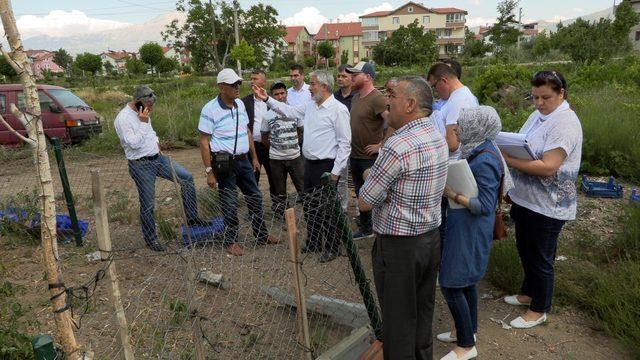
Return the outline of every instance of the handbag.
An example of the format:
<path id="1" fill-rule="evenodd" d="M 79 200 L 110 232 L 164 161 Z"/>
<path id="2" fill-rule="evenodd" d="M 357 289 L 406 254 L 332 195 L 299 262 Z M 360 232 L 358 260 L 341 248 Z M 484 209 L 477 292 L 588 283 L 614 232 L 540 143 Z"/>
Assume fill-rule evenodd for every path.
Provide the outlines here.
<path id="1" fill-rule="evenodd" d="M 213 153 L 211 164 L 212 170 L 218 179 L 226 178 L 233 172 L 234 168 L 234 156 L 236 151 L 238 138 L 238 132 L 239 120 L 238 109 L 236 112 L 236 118 L 235 139 L 234 144 L 233 155 L 226 152 Z M 233 109 L 231 109 L 231 114 L 233 119 Z"/>
<path id="2" fill-rule="evenodd" d="M 503 172 L 500 182 L 499 190 L 498 195 L 498 200 L 494 223 L 493 234 L 493 240 L 502 240 L 508 237 L 507 228 L 505 224 L 503 213 L 501 207 L 503 195 L 503 191 L 505 172 L 506 170 L 500 156 L 499 156 L 493 151 L 485 149 L 483 150 L 472 158 L 469 160 L 472 160 L 481 153 L 485 152 L 491 154 L 496 157 L 501 165 Z"/>

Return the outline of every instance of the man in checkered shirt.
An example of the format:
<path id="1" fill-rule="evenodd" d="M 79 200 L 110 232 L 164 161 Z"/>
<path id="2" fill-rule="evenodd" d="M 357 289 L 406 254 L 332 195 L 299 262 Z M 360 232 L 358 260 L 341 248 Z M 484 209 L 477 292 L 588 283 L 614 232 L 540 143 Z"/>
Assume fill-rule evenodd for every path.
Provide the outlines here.
<path id="1" fill-rule="evenodd" d="M 376 238 L 372 252 L 374 278 L 383 318 L 383 345 L 385 359 L 432 359 L 432 323 L 437 272 L 440 259 L 440 242 L 438 229 L 441 219 L 441 199 L 445 185 L 448 166 L 448 149 L 446 141 L 430 118 L 432 102 L 432 92 L 426 81 L 418 77 L 399 78 L 397 86 L 388 93 L 387 104 L 389 110 L 390 126 L 397 130 L 384 144 L 360 192 L 359 205 L 362 211 L 373 211 L 373 228 Z"/>

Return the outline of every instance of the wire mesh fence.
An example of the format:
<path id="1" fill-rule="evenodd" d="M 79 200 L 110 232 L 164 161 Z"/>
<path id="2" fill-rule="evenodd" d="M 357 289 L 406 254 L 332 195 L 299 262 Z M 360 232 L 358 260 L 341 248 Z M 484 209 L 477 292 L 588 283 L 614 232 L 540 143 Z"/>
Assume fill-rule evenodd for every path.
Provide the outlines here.
<path id="1" fill-rule="evenodd" d="M 66 168 L 78 218 L 86 224 L 82 254 L 90 254 L 97 249 L 91 171 L 99 170 L 103 182 L 112 248 L 106 261 L 84 259 L 72 265 L 81 269 L 65 275 L 66 290 L 74 316 L 79 341 L 99 359 L 123 358 L 124 353 L 111 292 L 102 279 L 111 263 L 117 266 L 120 291 L 132 349 L 136 358 L 185 359 L 196 358 L 202 354 L 208 359 L 250 358 L 263 359 L 302 358 L 309 352 L 316 358 L 355 330 L 370 323 L 370 314 L 376 307 L 372 296 L 363 301 L 363 287 L 373 290 L 367 279 L 371 278 L 370 243 L 343 245 L 350 232 L 334 184 L 327 184 L 307 193 L 292 192 L 280 199 L 270 199 L 265 183 L 259 196 L 238 179 L 240 190 L 207 188 L 197 150 L 188 150 L 132 164 L 123 158 L 98 156 L 69 148 L 64 150 Z M 22 212 L 21 224 L 28 228 L 37 209 L 37 179 L 33 176 L 31 159 L 22 159 L 1 168 L 0 210 Z M 296 310 L 293 261 L 287 242 L 287 224 L 278 204 L 293 208 L 302 255 L 299 259 L 308 313 L 308 342 L 303 341 Z M 58 214 L 67 214 L 67 207 L 59 175 L 53 174 Z M 73 249 L 72 236 L 59 229 L 67 248 Z M 357 269 L 361 284 L 354 274 L 353 255 L 363 262 Z M 227 251 L 234 243 L 245 255 L 235 256 Z M 338 258 L 321 261 L 326 252 L 338 253 Z M 288 189 L 295 189 L 289 181 Z"/>

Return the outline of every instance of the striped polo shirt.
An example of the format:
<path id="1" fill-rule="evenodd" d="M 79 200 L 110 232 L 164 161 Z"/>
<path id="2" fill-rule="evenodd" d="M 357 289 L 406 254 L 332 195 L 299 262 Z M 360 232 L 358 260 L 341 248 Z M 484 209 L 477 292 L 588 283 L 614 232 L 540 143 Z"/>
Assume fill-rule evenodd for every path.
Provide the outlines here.
<path id="1" fill-rule="evenodd" d="M 227 106 L 218 95 L 217 97 L 207 103 L 202 109 L 199 121 L 198 130 L 203 134 L 211 135 L 210 148 L 211 152 L 225 152 L 231 154 L 233 153 L 236 129 L 236 121 L 238 121 L 238 130 L 236 151 L 234 155 L 245 154 L 249 152 L 249 145 L 247 133 L 248 123 L 248 116 L 243 102 L 239 99 L 234 99 L 236 107 L 232 109 Z"/>

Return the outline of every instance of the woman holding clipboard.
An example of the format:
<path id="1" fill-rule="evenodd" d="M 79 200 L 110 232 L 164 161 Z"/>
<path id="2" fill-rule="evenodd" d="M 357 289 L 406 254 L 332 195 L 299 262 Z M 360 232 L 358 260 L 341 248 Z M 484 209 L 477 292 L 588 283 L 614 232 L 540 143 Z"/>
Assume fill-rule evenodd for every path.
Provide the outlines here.
<path id="1" fill-rule="evenodd" d="M 511 157 L 503 150 L 503 155 L 512 172 L 515 187 L 507 193 L 512 201 L 511 216 L 515 223 L 517 248 L 524 270 L 524 278 L 520 294 L 505 297 L 504 301 L 512 305 L 527 306 L 528 310 L 522 315 L 511 321 L 510 325 L 515 328 L 531 328 L 544 322 L 551 307 L 554 283 L 554 262 L 556 254 L 558 236 L 566 221 L 575 219 L 577 202 L 575 182 L 579 171 L 583 136 L 580 121 L 567 102 L 567 82 L 558 71 L 541 71 L 535 74 L 531 82 L 533 101 L 536 108 L 520 130 L 520 134 L 526 134 L 526 139 L 536 156 L 537 160 L 528 160 Z"/>

